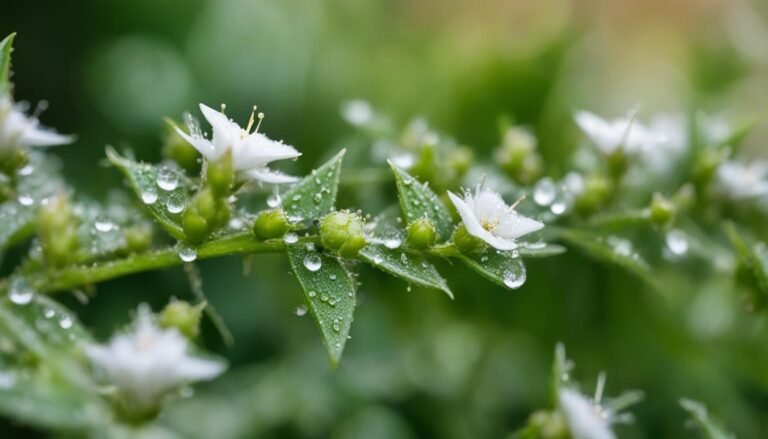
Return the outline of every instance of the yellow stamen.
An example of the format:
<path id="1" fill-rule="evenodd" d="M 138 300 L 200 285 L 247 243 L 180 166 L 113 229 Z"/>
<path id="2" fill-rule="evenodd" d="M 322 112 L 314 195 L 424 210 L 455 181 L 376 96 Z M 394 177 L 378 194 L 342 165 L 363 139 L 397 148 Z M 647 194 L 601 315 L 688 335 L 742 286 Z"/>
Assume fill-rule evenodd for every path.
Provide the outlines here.
<path id="1" fill-rule="evenodd" d="M 523 194 L 519 199 L 512 204 L 509 208 L 510 211 L 515 209 L 526 197 L 526 194 Z"/>

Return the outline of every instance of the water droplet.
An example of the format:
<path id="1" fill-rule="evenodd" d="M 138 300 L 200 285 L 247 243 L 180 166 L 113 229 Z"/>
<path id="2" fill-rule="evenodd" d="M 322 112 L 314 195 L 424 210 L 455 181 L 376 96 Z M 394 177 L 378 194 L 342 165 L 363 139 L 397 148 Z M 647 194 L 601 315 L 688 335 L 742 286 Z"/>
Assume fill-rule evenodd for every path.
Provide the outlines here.
<path id="1" fill-rule="evenodd" d="M 185 202 L 183 198 L 178 194 L 171 194 L 166 201 L 165 205 L 169 213 L 175 214 L 180 213 L 185 207 Z"/>
<path id="2" fill-rule="evenodd" d="M 291 199 L 294 201 L 298 201 L 301 200 L 301 195 L 299 194 L 294 195 Z"/>
<path id="3" fill-rule="evenodd" d="M 317 294 L 316 292 L 312 290 L 313 291 L 309 291 L 308 294 L 309 297 L 314 298 Z"/>
<path id="4" fill-rule="evenodd" d="M 155 189 L 153 188 L 149 188 L 142 191 L 141 196 L 142 200 L 145 204 L 150 205 L 154 204 L 157 200 L 158 199 L 158 195 Z"/>
<path id="5" fill-rule="evenodd" d="M 26 206 L 30 206 L 34 204 L 34 199 L 32 196 L 24 194 L 20 194 L 18 197 L 18 201 L 21 205 Z"/>
<path id="6" fill-rule="evenodd" d="M 329 300 L 329 296 L 325 293 L 322 293 L 320 296 L 321 303 L 322 302 L 327 302 Z"/>
<path id="7" fill-rule="evenodd" d="M 553 214 L 558 215 L 559 215 L 563 214 L 566 210 L 567 206 L 565 202 L 561 200 L 560 200 L 550 205 L 550 210 Z"/>
<path id="8" fill-rule="evenodd" d="M 276 193 L 275 193 L 268 195 L 267 201 L 267 205 L 271 208 L 275 208 L 281 205 L 282 201 L 280 196 Z"/>
<path id="9" fill-rule="evenodd" d="M 320 193 L 316 193 L 313 197 L 313 199 L 316 204 L 320 204 L 322 200 L 322 196 Z"/>
<path id="10" fill-rule="evenodd" d="M 307 307 L 304 305 L 300 305 L 295 308 L 294 313 L 296 316 L 301 317 L 307 314 Z"/>
<path id="11" fill-rule="evenodd" d="M 396 249 L 400 247 L 402 243 L 402 238 L 401 240 L 400 236 L 394 235 L 395 236 L 391 236 L 384 238 L 383 242 L 384 246 L 390 249 Z"/>
<path id="12" fill-rule="evenodd" d="M 197 259 L 197 254 L 195 249 L 191 247 L 183 246 L 178 250 L 178 255 L 181 260 L 185 262 L 191 262 Z"/>
<path id="13" fill-rule="evenodd" d="M 545 177 L 537 182 L 533 190 L 533 198 L 536 203 L 541 206 L 549 206 L 555 200 L 557 188 L 555 184 L 551 178 Z"/>
<path id="14" fill-rule="evenodd" d="M 331 281 L 335 281 L 337 278 L 338 277 L 334 274 L 332 274 L 329 276 Z"/>
<path id="15" fill-rule="evenodd" d="M 509 288 L 514 289 L 520 288 L 525 282 L 527 276 L 525 267 L 523 263 L 519 259 L 515 259 L 516 263 L 503 273 L 503 281 L 505 285 Z"/>
<path id="16" fill-rule="evenodd" d="M 107 218 L 97 218 L 94 224 L 94 228 L 98 231 L 104 233 L 111 231 L 116 228 L 116 225 Z"/>
<path id="17" fill-rule="evenodd" d="M 317 253 L 312 252 L 306 254 L 303 260 L 303 263 L 306 269 L 312 272 L 318 271 L 322 266 L 322 261 L 320 257 Z"/>
<path id="18" fill-rule="evenodd" d="M 284 237 L 284 242 L 287 244 L 292 244 L 297 242 L 299 238 L 297 234 L 290 232 L 292 233 L 287 233 Z"/>
<path id="19" fill-rule="evenodd" d="M 171 169 L 167 168 L 162 168 L 159 172 L 156 181 L 157 185 L 162 189 L 166 191 L 172 191 L 177 188 L 178 184 L 178 177 Z"/>
<path id="20" fill-rule="evenodd" d="M 14 278 L 11 282 L 8 296 L 11 302 L 17 305 L 25 305 L 30 303 L 33 299 L 35 295 L 35 291 L 31 288 L 23 278 Z"/>
<path id="21" fill-rule="evenodd" d="M 20 176 L 26 176 L 31 175 L 34 170 L 34 167 L 30 164 L 28 164 L 17 171 Z"/>
<path id="22" fill-rule="evenodd" d="M 59 321 L 59 326 L 63 329 L 68 329 L 72 327 L 74 322 L 72 318 L 71 317 L 64 315 Z"/>
<path id="23" fill-rule="evenodd" d="M 607 240 L 608 244 L 612 247 L 614 252 L 618 255 L 628 257 L 632 256 L 632 245 L 630 241 L 614 236 L 610 236 Z"/>
<path id="24" fill-rule="evenodd" d="M 383 258 L 380 254 L 376 254 L 375 256 L 374 254 L 373 261 L 375 265 L 377 265 L 381 264 L 383 262 Z"/>
<path id="25" fill-rule="evenodd" d="M 405 253 L 401 253 L 400 258 L 401 263 L 405 265 L 407 265 L 409 261 L 407 256 Z"/>
<path id="26" fill-rule="evenodd" d="M 43 312 L 43 316 L 47 319 L 50 319 L 54 317 L 55 315 L 56 314 L 54 309 L 50 308 L 45 308 Z"/>
<path id="27" fill-rule="evenodd" d="M 688 251 L 689 245 L 687 238 L 685 234 L 682 230 L 677 229 L 673 229 L 666 233 L 665 241 L 667 246 L 671 253 L 677 256 L 682 256 Z"/>
<path id="28" fill-rule="evenodd" d="M 487 262 L 488 260 L 488 256 L 484 256 L 486 255 L 483 256 L 480 258 L 481 262 Z"/>

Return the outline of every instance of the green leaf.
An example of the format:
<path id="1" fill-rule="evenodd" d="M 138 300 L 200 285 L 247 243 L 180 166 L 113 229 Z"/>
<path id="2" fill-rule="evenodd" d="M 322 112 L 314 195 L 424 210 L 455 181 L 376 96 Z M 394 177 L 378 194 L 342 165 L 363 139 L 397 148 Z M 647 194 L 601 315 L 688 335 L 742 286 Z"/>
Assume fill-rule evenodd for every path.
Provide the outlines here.
<path id="1" fill-rule="evenodd" d="M 707 408 L 700 402 L 684 398 L 679 401 L 682 408 L 688 412 L 697 427 L 706 438 L 711 439 L 735 439 L 736 436 L 725 429 L 718 420 L 712 418 L 708 412 Z"/>
<path id="2" fill-rule="evenodd" d="M 176 239 L 184 240 L 185 236 L 181 222 L 181 212 L 190 202 L 194 188 L 192 182 L 180 171 L 166 167 L 143 163 L 138 163 L 121 156 L 113 148 L 108 148 L 106 152 L 108 158 L 125 176 L 139 200 L 163 228 Z M 169 190 L 161 188 L 157 181 L 168 182 L 163 186 Z"/>
<path id="3" fill-rule="evenodd" d="M 755 246 L 749 246 L 740 234 L 733 223 L 727 223 L 725 226 L 726 233 L 737 254 L 738 265 L 737 268 L 737 279 L 741 285 L 747 288 L 750 292 L 750 300 L 752 305 L 755 310 L 763 310 L 768 304 L 768 273 L 766 269 L 765 261 L 759 251 L 759 247 Z"/>
<path id="4" fill-rule="evenodd" d="M 316 251 L 313 245 L 300 242 L 286 247 L 286 251 L 291 267 L 303 290 L 308 307 L 320 330 L 322 338 L 330 359 L 332 366 L 336 367 L 341 357 L 349 333 L 355 306 L 356 298 L 354 281 L 350 274 L 337 258 Z"/>
<path id="5" fill-rule="evenodd" d="M 390 163 L 395 176 L 401 208 L 408 224 L 425 217 L 431 220 L 434 225 L 440 241 L 444 241 L 449 238 L 453 230 L 453 223 L 449 212 L 434 192 L 430 189 L 426 183 L 422 184 L 417 180 L 406 172 L 398 168 Z"/>
<path id="6" fill-rule="evenodd" d="M 112 194 L 108 206 L 103 206 L 94 202 L 79 202 L 76 207 L 79 223 L 77 233 L 84 252 L 85 259 L 90 261 L 119 254 L 128 248 L 128 243 L 125 234 L 126 230 L 132 227 L 140 227 L 151 230 L 151 224 L 136 210 L 127 203 L 131 200 L 126 200 L 118 196 L 123 194 Z"/>
<path id="7" fill-rule="evenodd" d="M 318 218 L 330 212 L 334 207 L 337 194 L 342 162 L 346 150 L 341 150 L 338 154 L 295 185 L 283 195 L 283 208 L 289 216 L 309 220 Z"/>
<path id="8" fill-rule="evenodd" d="M 574 366 L 573 362 L 567 358 L 565 347 L 562 343 L 556 343 L 551 375 L 550 390 L 550 400 L 553 407 L 557 406 L 559 397 L 558 396 L 562 387 L 570 381 L 570 373 Z"/>
<path id="9" fill-rule="evenodd" d="M 526 279 L 526 269 L 518 251 L 498 251 L 494 249 L 489 249 L 484 252 L 471 254 L 460 254 L 458 258 L 475 271 L 484 277 L 508 289 L 516 289 L 523 285 Z"/>
<path id="10" fill-rule="evenodd" d="M 538 243 L 520 242 L 517 250 L 521 258 L 540 258 L 560 255 L 566 252 L 566 248 L 560 245 L 549 243 L 540 242 Z"/>
<path id="11" fill-rule="evenodd" d="M 9 80 L 10 72 L 11 56 L 13 41 L 17 33 L 12 33 L 0 41 L 0 94 L 9 93 Z"/>
<path id="12" fill-rule="evenodd" d="M 360 257 L 374 267 L 408 282 L 422 287 L 441 290 L 453 299 L 453 295 L 445 280 L 441 277 L 437 270 L 424 256 L 413 253 L 407 253 L 399 249 L 392 249 L 379 245 L 368 245 L 359 252 Z"/>
<path id="13" fill-rule="evenodd" d="M 34 232 L 34 224 L 36 217 L 36 209 L 30 206 L 26 206 L 22 205 L 14 200 L 0 204 L 0 251 L 5 250 Z"/>
<path id="14" fill-rule="evenodd" d="M 579 248 L 587 255 L 599 261 L 620 267 L 643 280 L 653 287 L 658 289 L 658 285 L 652 274 L 649 265 L 639 254 L 635 252 L 630 241 L 613 235 L 605 236 L 599 236 L 593 233 L 568 229 L 558 230 L 557 236 L 567 243 Z"/>

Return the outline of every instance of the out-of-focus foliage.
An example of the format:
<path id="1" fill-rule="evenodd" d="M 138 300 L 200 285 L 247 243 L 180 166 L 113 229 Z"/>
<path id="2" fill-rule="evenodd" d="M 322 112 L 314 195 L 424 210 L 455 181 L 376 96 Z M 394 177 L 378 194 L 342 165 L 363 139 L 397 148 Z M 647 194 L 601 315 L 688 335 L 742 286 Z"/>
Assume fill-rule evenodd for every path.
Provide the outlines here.
<path id="1" fill-rule="evenodd" d="M 526 260 L 526 284 L 512 292 L 503 288 L 503 272 L 487 282 L 471 271 L 488 263 L 434 260 L 455 298 L 401 280 L 360 264 L 354 322 L 339 369 L 331 371 L 313 320 L 302 307 L 305 292 L 290 276 L 287 258 L 274 255 L 233 256 L 199 262 L 207 298 L 235 336 L 236 344 L 228 349 L 205 319 L 202 344 L 230 361 L 230 371 L 219 380 L 196 388 L 194 397 L 173 400 L 147 434 L 189 437 L 504 437 L 524 426 L 532 413 L 548 405 L 552 346 L 562 340 L 585 378 L 609 371 L 608 390 L 643 389 L 646 399 L 631 409 L 636 422 L 616 427 L 619 437 L 686 437 L 694 433 L 684 421 L 691 415 L 702 430 L 724 428 L 743 438 L 768 436 L 768 330 L 765 326 L 765 200 L 713 202 L 720 195 L 706 183 L 722 157 L 764 158 L 768 127 L 763 120 L 768 99 L 768 11 L 762 2 L 713 0 L 533 1 L 372 1 L 123 0 L 106 2 L 9 2 L 0 6 L 0 35 L 17 32 L 13 63 L 14 95 L 35 103 L 43 98 L 53 104 L 42 116 L 47 124 L 78 135 L 76 144 L 51 150 L 42 166 L 60 170 L 78 192 L 122 213 L 130 198 L 108 191 L 121 183 L 120 173 L 102 166 L 106 143 L 153 163 L 160 160 L 164 116 L 179 119 L 199 102 L 225 103 L 237 120 L 256 104 L 268 114 L 262 126 L 304 153 L 302 159 L 281 168 L 301 176 L 343 147 L 347 150 L 336 206 L 381 215 L 380 228 L 396 220 L 385 211 L 399 201 L 386 158 L 412 158 L 410 171 L 441 195 L 454 181 L 485 182 L 512 200 L 541 177 L 563 183 L 574 166 L 585 172 L 601 166 L 571 119 L 576 108 L 615 115 L 635 106 L 642 121 L 652 114 L 676 114 L 685 127 L 682 156 L 627 174 L 615 211 L 547 229 L 544 235 L 569 248 L 562 256 Z M 76 365 L 62 365 L 62 377 L 31 361 L 17 379 L 26 392 L 1 401 L 4 435 L 70 428 L 103 417 L 104 404 Z M 102 340 L 142 301 L 159 310 L 172 297 L 194 299 L 182 269 L 134 274 L 59 298 Z M 533 136 L 538 156 L 522 174 L 506 165 L 525 135 L 504 136 L 510 126 L 524 126 Z M 32 230 L 24 210 L 0 210 L 2 243 L 23 240 Z M 338 114 L 342 101 L 363 97 L 376 108 L 354 129 Z M 3 302 L 0 325 L 18 337 L 38 337 L 40 332 Z M 682 208 L 671 230 L 664 221 L 651 224 L 654 191 Z M 16 353 L 19 340 L 0 339 L 0 366 L 26 359 Z M 4 253 L 1 269 L 4 278 L 26 254 L 16 247 Z M 120 245 L 78 255 L 87 263 L 122 253 Z M 433 157 L 423 138 L 435 132 L 443 155 Z M 266 193 L 240 201 L 255 211 L 265 208 Z M 119 227 L 144 230 L 144 218 L 125 217 Z M 540 214 L 557 223 L 553 201 Z M 42 400 L 35 412 L 24 411 L 24 400 Z M 714 422 L 700 405 L 680 397 L 698 400 L 716 414 Z M 597 194 L 604 181 L 585 181 Z M 585 200 L 588 209 L 605 201 Z M 421 159 L 439 166 L 419 167 Z M 63 399 L 72 404 L 43 405 Z M 53 410 L 68 405 L 73 413 Z"/>

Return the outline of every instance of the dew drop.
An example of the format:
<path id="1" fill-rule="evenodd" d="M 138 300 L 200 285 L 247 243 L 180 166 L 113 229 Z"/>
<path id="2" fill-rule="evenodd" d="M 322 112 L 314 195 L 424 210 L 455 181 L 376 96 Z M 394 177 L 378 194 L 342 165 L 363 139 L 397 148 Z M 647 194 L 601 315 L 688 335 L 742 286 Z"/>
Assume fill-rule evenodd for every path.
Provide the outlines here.
<path id="1" fill-rule="evenodd" d="M 338 277 L 334 274 L 331 274 L 329 277 L 331 281 L 335 281 L 337 278 Z"/>
<path id="2" fill-rule="evenodd" d="M 157 185 L 162 189 L 166 191 L 172 191 L 177 188 L 178 184 L 178 178 L 172 170 L 168 168 L 162 168 L 159 172 L 156 181 Z"/>
<path id="3" fill-rule="evenodd" d="M 329 300 L 329 296 L 325 293 L 322 293 L 320 296 L 321 303 L 322 302 L 327 302 Z"/>
<path id="4" fill-rule="evenodd" d="M 533 198 L 535 203 L 541 206 L 549 206 L 555 200 L 556 194 L 556 188 L 555 184 L 551 178 L 545 177 L 537 182 L 533 190 Z"/>
<path id="5" fill-rule="evenodd" d="M 165 205 L 169 213 L 175 214 L 180 213 L 184 209 L 185 205 L 185 201 L 180 195 L 176 194 L 171 194 L 166 201 Z"/>
<path id="6" fill-rule="evenodd" d="M 308 296 L 312 298 L 316 297 L 317 293 L 314 291 L 312 290 L 308 292 Z"/>
<path id="7" fill-rule="evenodd" d="M 296 316 L 301 317 L 307 314 L 307 309 L 305 305 L 300 305 L 295 308 L 294 313 Z"/>
<path id="8" fill-rule="evenodd" d="M 375 256 L 374 254 L 373 261 L 375 265 L 377 265 L 381 264 L 383 262 L 383 258 L 380 254 L 376 254 Z"/>
<path id="9" fill-rule="evenodd" d="M 292 233 L 287 233 L 284 237 L 284 242 L 287 244 L 293 244 L 297 242 L 299 238 L 297 234 L 290 232 Z"/>
<path id="10" fill-rule="evenodd" d="M 155 189 L 154 188 L 150 188 L 143 191 L 142 190 L 141 197 L 142 201 L 147 205 L 151 205 L 155 203 L 158 199 L 158 195 Z"/>
<path id="11" fill-rule="evenodd" d="M 59 321 L 59 326 L 63 329 L 68 329 L 72 327 L 74 322 L 73 321 L 71 317 L 67 316 L 63 316 Z"/>
<path id="12" fill-rule="evenodd" d="M 383 242 L 384 246 L 390 249 L 396 249 L 400 247 L 402 243 L 402 239 L 399 236 L 395 235 L 384 238 Z"/>
<path id="13" fill-rule="evenodd" d="M 46 308 L 43 312 L 43 316 L 47 319 L 50 319 L 54 317 L 55 315 L 56 314 L 54 309 L 50 308 Z"/>
<path id="14" fill-rule="evenodd" d="M 34 204 L 34 199 L 32 196 L 25 194 L 20 194 L 18 197 L 18 201 L 21 205 L 26 206 L 30 206 Z"/>
<path id="15" fill-rule="evenodd" d="M 97 218 L 94 224 L 94 228 L 99 232 L 105 233 L 111 231 L 116 228 L 116 225 L 107 218 Z"/>
<path id="16" fill-rule="evenodd" d="M 312 272 L 318 271 L 322 266 L 322 262 L 320 256 L 316 253 L 312 252 L 307 254 L 303 259 L 303 263 L 306 269 Z"/>
<path id="17" fill-rule="evenodd" d="M 551 203 L 550 210 L 551 212 L 556 215 L 560 215 L 564 213 L 566 209 L 567 205 L 564 201 L 558 201 L 552 204 Z"/>
<path id="18" fill-rule="evenodd" d="M 405 265 L 408 265 L 408 258 L 406 254 L 405 253 L 401 253 L 400 258 L 401 263 Z"/>
<path id="19" fill-rule="evenodd" d="M 520 288 L 525 282 L 527 277 L 526 270 L 524 264 L 520 260 L 516 260 L 517 262 L 511 267 L 503 273 L 503 281 L 505 285 L 509 288 L 514 289 Z"/>
<path id="20" fill-rule="evenodd" d="M 666 233 L 665 241 L 667 246 L 671 253 L 677 256 L 682 256 L 688 251 L 689 245 L 688 241 L 685 234 L 682 230 L 677 229 L 673 229 Z"/>
<path id="21" fill-rule="evenodd" d="M 178 255 L 181 260 L 185 262 L 191 262 L 197 259 L 197 254 L 195 249 L 191 247 L 183 246 L 178 250 Z"/>
<path id="22" fill-rule="evenodd" d="M 282 201 L 280 196 L 276 193 L 275 193 L 268 195 L 267 201 L 267 205 L 271 208 L 275 208 L 279 206 L 280 206 Z"/>
<path id="23" fill-rule="evenodd" d="M 35 291 L 31 288 L 23 278 L 14 278 L 11 282 L 8 296 L 11 302 L 17 305 L 27 305 L 32 301 L 35 295 Z"/>
<path id="24" fill-rule="evenodd" d="M 31 175 L 34 170 L 34 167 L 30 164 L 28 164 L 20 169 L 19 168 L 18 174 L 21 176 L 26 176 Z"/>

